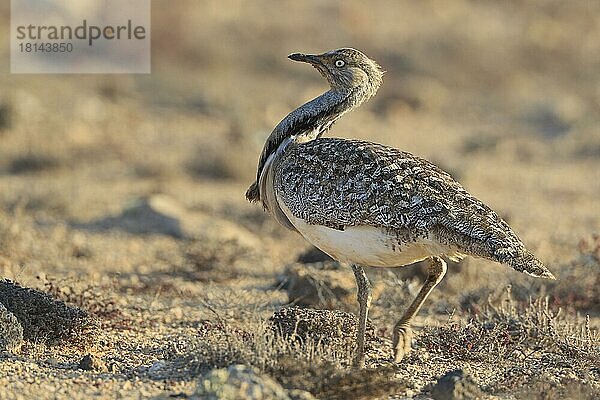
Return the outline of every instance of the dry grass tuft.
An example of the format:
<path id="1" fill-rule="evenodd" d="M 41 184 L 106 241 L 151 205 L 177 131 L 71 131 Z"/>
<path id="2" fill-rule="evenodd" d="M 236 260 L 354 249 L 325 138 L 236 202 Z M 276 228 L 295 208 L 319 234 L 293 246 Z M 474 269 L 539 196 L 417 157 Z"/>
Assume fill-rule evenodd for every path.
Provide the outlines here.
<path id="1" fill-rule="evenodd" d="M 349 357 L 349 351 L 342 351 L 341 355 L 338 350 L 323 343 L 317 343 L 311 340 L 301 343 L 287 339 L 277 334 L 265 322 L 258 322 L 242 324 L 224 320 L 216 321 L 203 320 L 199 324 L 197 340 L 188 343 L 184 353 L 171 360 L 172 376 L 195 376 L 209 369 L 216 368 L 222 368 L 232 364 L 242 364 L 254 366 L 265 372 L 278 368 L 279 361 L 291 357 L 298 360 L 305 359 L 313 363 L 319 363 L 327 360 L 346 363 Z"/>
<path id="2" fill-rule="evenodd" d="M 402 391 L 405 386 L 394 377 L 393 368 L 380 368 L 357 371 L 347 370 L 348 363 L 353 347 L 351 343 L 344 347 L 325 342 L 322 335 L 316 340 L 309 336 L 302 341 L 276 333 L 270 325 L 259 322 L 252 326 L 244 323 L 243 328 L 238 324 L 222 321 L 200 321 L 198 339 L 185 350 L 185 354 L 171 360 L 167 369 L 169 377 L 186 376 L 196 376 L 210 369 L 226 367 L 235 364 L 251 365 L 273 377 L 287 389 L 299 389 L 309 391 L 318 398 L 337 399 L 351 398 L 362 399 L 370 399 Z"/>
<path id="3" fill-rule="evenodd" d="M 600 390 L 589 385 L 571 378 L 567 378 L 563 379 L 557 384 L 548 380 L 547 377 L 541 377 L 525 385 L 522 385 L 514 391 L 514 397 L 523 400 L 551 400 L 558 399 L 581 400 L 588 400 L 600 398 Z"/>
<path id="4" fill-rule="evenodd" d="M 356 316 L 346 312 L 330 310 L 323 310 L 295 307 L 278 309 L 269 320 L 275 332 L 292 341 L 297 340 L 303 343 L 310 341 L 318 343 L 322 342 L 332 346 L 338 346 L 341 348 L 353 348 L 356 334 L 357 320 Z M 367 325 L 366 338 L 367 342 L 374 339 L 375 335 L 375 328 L 369 321 Z"/>
<path id="5" fill-rule="evenodd" d="M 600 234 L 594 234 L 580 240 L 577 246 L 578 255 L 573 261 L 568 264 L 561 278 L 555 283 L 552 292 L 552 302 L 565 308 L 585 311 L 594 314 L 600 311 Z"/>

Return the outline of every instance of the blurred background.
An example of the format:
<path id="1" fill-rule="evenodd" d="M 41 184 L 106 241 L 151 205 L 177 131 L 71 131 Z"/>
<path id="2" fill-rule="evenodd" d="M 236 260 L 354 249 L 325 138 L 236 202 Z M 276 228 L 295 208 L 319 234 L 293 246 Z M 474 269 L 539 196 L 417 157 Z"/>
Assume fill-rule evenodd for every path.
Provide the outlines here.
<path id="1" fill-rule="evenodd" d="M 0 209 L 4 219 L 5 241 L 0 253 L 0 274 L 23 278 L 43 270 L 57 273 L 101 274 L 137 268 L 142 272 L 161 262 L 160 253 L 138 260 L 137 252 L 144 242 L 129 249 L 120 235 L 105 240 L 94 228 L 119 227 L 115 220 L 136 200 L 161 193 L 187 211 L 201 212 L 252 232 L 268 254 L 285 253 L 290 259 L 307 247 L 304 241 L 280 229 L 256 206 L 246 204 L 243 194 L 255 176 L 257 158 L 271 129 L 291 110 L 327 89 L 326 83 L 313 69 L 285 58 L 292 52 L 321 52 L 340 47 L 356 47 L 380 63 L 386 72 L 383 88 L 371 102 L 341 120 L 328 135 L 367 139 L 391 145 L 429 159 L 448 171 L 472 193 L 500 212 L 535 253 L 563 278 L 575 273 L 590 279 L 585 294 L 593 290 L 599 271 L 586 269 L 580 257 L 600 257 L 598 239 L 592 236 L 600 227 L 600 2 L 549 0 L 531 2 L 518 0 L 396 1 L 227 1 L 153 0 L 152 5 L 152 74 L 140 75 L 11 75 L 8 70 L 9 48 L 1 47 L 0 84 Z M 87 247 L 85 258 L 64 253 L 61 246 Z M 489 270 L 508 280 L 522 278 L 497 266 Z M 9 25 L 4 23 L 0 32 L 1 43 L 8 43 Z M 9 3 L 0 4 L 1 19 L 8 21 Z M 487 263 L 472 260 L 472 269 Z"/>
<path id="2" fill-rule="evenodd" d="M 318 364 L 330 356 L 297 349 L 287 367 L 277 358 L 281 349 L 270 339 L 264 323 L 275 311 L 292 304 L 357 312 L 354 278 L 347 268 L 327 261 L 302 238 L 277 225 L 258 205 L 246 203 L 244 193 L 256 176 L 256 164 L 266 136 L 288 112 L 328 89 L 316 70 L 286 58 L 292 52 L 321 52 L 340 47 L 355 47 L 377 61 L 387 71 L 378 96 L 337 123 L 327 135 L 366 139 L 397 147 L 434 161 L 507 220 L 527 245 L 559 279 L 552 282 L 532 278 L 491 262 L 470 258 L 449 265 L 450 272 L 429 298 L 415 321 L 417 351 L 394 371 L 410 383 L 413 395 L 454 367 L 470 371 L 489 393 L 512 393 L 508 398 L 582 398 L 540 390 L 568 378 L 580 388 L 598 384 L 597 336 L 600 320 L 600 0 L 510 0 L 332 1 L 152 0 L 152 74 L 142 75 L 20 75 L 9 73 L 9 1 L 0 2 L 0 106 L 0 276 L 37 289 L 80 308 L 100 322 L 89 335 L 56 345 L 27 326 L 21 355 L 0 354 L 0 389 L 29 398 L 68 397 L 134 398 L 192 393 L 200 371 L 239 362 L 271 368 L 298 374 L 304 383 L 285 386 L 307 388 L 306 382 L 332 376 Z M 368 269 L 375 290 L 371 317 L 380 338 L 391 338 L 391 327 L 419 290 L 424 275 L 418 266 L 399 269 Z M 68 319 L 56 319 L 54 309 L 16 300 L 21 320 L 36 318 L 44 329 L 63 331 Z M 0 286 L 29 297 L 34 295 L 2 280 Z M 98 365 L 86 367 L 85 360 L 90 352 Z M 365 374 L 349 381 L 363 384 Z M 370 361 L 392 354 L 388 349 Z"/>

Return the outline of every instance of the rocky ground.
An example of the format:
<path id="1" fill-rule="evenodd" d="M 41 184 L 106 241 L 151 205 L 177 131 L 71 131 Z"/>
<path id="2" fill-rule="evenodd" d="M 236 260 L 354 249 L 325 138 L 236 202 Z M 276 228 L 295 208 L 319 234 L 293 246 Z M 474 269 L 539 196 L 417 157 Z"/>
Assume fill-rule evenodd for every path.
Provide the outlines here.
<path id="1" fill-rule="evenodd" d="M 21 76 L 0 69 L 0 279 L 0 398 L 216 398 L 347 399 L 398 398 L 471 399 L 591 399 L 600 397 L 600 63 L 600 6 L 593 2 L 377 1 L 254 3 L 178 1 L 176 7 L 163 0 L 153 2 L 153 73 L 147 76 Z M 559 278 L 554 282 L 537 280 L 490 262 L 468 258 L 449 265 L 449 273 L 417 317 L 413 352 L 399 364 L 391 362 L 391 326 L 419 290 L 424 274 L 421 264 L 395 270 L 369 269 L 375 291 L 367 344 L 367 369 L 358 372 L 349 368 L 357 308 L 352 272 L 310 247 L 304 240 L 276 225 L 260 208 L 246 203 L 242 195 L 254 177 L 256 160 L 268 131 L 290 110 L 326 88 L 314 70 L 288 62 L 284 56 L 294 51 L 319 51 L 350 45 L 362 49 L 386 68 L 384 87 L 374 100 L 336 124 L 331 135 L 364 138 L 396 146 L 434 161 L 463 183 L 468 190 L 497 210 Z M 8 5 L 1 5 L 0 15 L 8 16 Z"/>

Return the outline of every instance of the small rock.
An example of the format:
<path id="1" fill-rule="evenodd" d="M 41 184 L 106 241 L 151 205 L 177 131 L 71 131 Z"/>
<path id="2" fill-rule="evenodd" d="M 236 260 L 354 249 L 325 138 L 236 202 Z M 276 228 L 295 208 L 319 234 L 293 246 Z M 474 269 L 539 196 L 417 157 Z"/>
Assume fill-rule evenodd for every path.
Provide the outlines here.
<path id="1" fill-rule="evenodd" d="M 459 369 L 451 371 L 442 376 L 432 388 L 431 391 L 431 396 L 436 400 L 466 400 L 485 399 L 487 397 L 480 389 L 471 377 L 462 370 Z"/>
<path id="2" fill-rule="evenodd" d="M 87 311 L 53 298 L 50 294 L 34 289 L 23 287 L 18 284 L 7 279 L 0 280 L 0 302 L 16 317 L 23 328 L 23 338 L 27 341 L 52 343 L 73 338 L 93 328 L 94 322 Z"/>
<path id="3" fill-rule="evenodd" d="M 12 125 L 11 109 L 9 105 L 5 103 L 0 103 L 0 133 L 4 130 L 10 129 Z"/>
<path id="4" fill-rule="evenodd" d="M 203 375 L 199 379 L 193 398 L 209 400 L 220 400 L 225 399 L 238 400 L 265 400 L 269 399 L 278 400 L 292 400 L 285 389 L 271 377 L 261 373 L 254 368 L 243 365 L 233 365 L 226 368 L 214 369 Z"/>
<path id="5" fill-rule="evenodd" d="M 6 308 L 1 302 L 0 305 L 0 351 L 6 350 L 12 352 L 19 351 L 23 339 L 23 328 L 15 316 L 10 312 Z"/>
<path id="6" fill-rule="evenodd" d="M 288 391 L 288 394 L 291 400 L 316 400 L 316 399 L 310 392 L 298 389 L 293 389 Z"/>
<path id="7" fill-rule="evenodd" d="M 87 354 L 79 361 L 78 368 L 83 370 L 99 372 L 107 372 L 108 368 L 103 360 L 98 357 L 91 354 Z"/>
<path id="8" fill-rule="evenodd" d="M 163 361 L 160 360 L 155 362 L 149 367 L 148 372 L 149 376 L 154 379 L 156 379 L 160 378 L 163 374 L 166 365 L 167 364 Z"/>

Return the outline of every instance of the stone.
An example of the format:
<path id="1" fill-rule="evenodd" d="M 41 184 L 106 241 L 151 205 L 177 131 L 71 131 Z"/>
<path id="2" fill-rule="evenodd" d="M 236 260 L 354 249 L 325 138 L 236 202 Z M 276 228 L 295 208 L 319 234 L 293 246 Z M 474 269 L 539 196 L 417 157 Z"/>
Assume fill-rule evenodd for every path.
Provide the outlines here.
<path id="1" fill-rule="evenodd" d="M 108 368 L 105 362 L 100 358 L 91 354 L 86 354 L 80 361 L 77 368 L 84 370 L 98 372 L 107 372 Z"/>
<path id="2" fill-rule="evenodd" d="M 227 368 L 214 369 L 201 376 L 198 381 L 197 387 L 192 398 L 207 400 L 265 400 L 269 399 L 278 400 L 292 400 L 288 393 L 280 384 L 270 377 L 260 372 L 255 368 L 244 365 L 232 365 Z"/>
<path id="3" fill-rule="evenodd" d="M 23 338 L 28 341 L 35 342 L 55 343 L 60 341 L 70 339 L 94 327 L 94 322 L 87 311 L 54 298 L 49 294 L 35 289 L 24 287 L 7 279 L 0 280 L 0 302 L 17 318 L 23 329 Z"/>
<path id="4" fill-rule="evenodd" d="M 9 311 L 6 308 L 1 302 L 0 304 L 0 351 L 16 352 L 20 349 L 23 339 L 23 328 L 15 316 Z"/>
<path id="5" fill-rule="evenodd" d="M 466 400 L 485 399 L 487 397 L 472 378 L 462 370 L 458 369 L 449 372 L 440 377 L 431 390 L 431 396 L 436 400 Z"/>
<path id="6" fill-rule="evenodd" d="M 316 398 L 309 392 L 304 390 L 296 389 L 292 389 L 288 391 L 289 396 L 291 400 L 316 400 Z"/>

